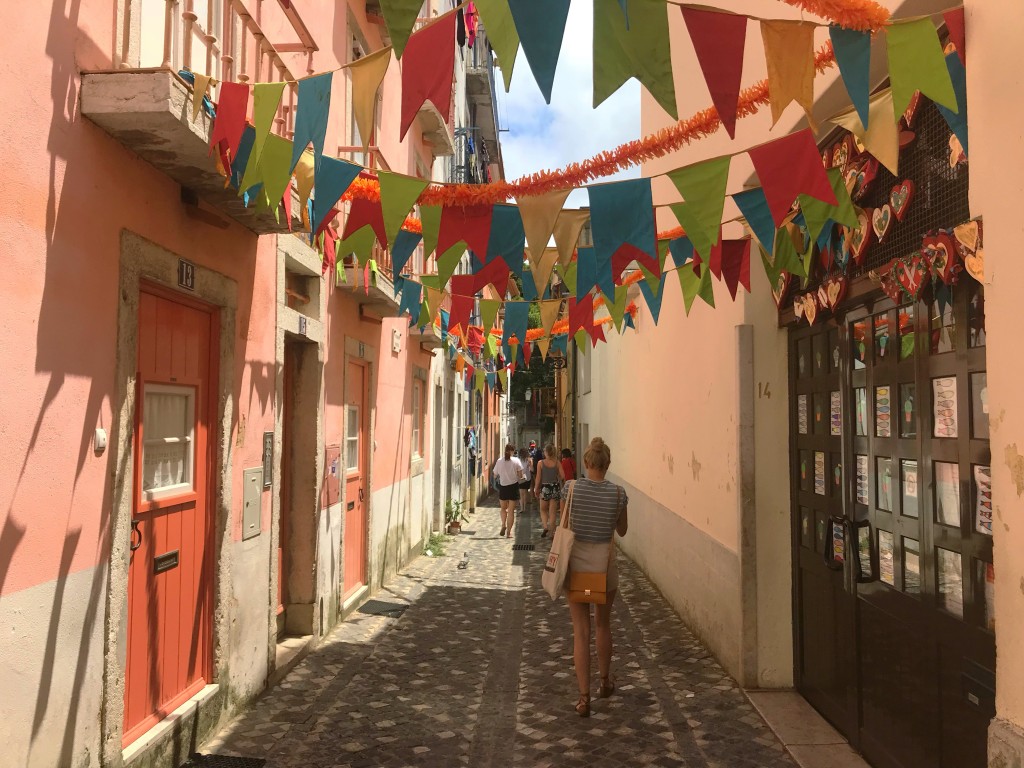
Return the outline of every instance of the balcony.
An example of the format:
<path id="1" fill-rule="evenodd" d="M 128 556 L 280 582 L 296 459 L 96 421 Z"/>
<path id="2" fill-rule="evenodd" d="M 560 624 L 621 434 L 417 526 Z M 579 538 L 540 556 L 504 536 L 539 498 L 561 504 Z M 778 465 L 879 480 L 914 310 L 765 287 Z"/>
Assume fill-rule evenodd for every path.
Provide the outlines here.
<path id="1" fill-rule="evenodd" d="M 186 68 L 218 79 L 242 82 L 289 81 L 272 130 L 285 138 L 292 135 L 297 80 L 281 53 L 311 55 L 318 48 L 290 2 L 278 0 L 279 11 L 296 35 L 297 42 L 270 43 L 260 26 L 260 16 L 271 11 L 260 2 L 254 18 L 241 0 L 166 0 L 162 15 L 140 14 L 121 40 L 120 70 L 82 73 L 81 113 L 149 163 L 218 210 L 257 234 L 286 233 L 291 229 L 284 215 L 278 220 L 272 211 L 246 207 L 233 189 L 227 189 L 208 148 L 212 122 L 202 109 L 193 120 L 192 87 L 176 73 Z M 300 228 L 299 207 L 295 196 L 291 228 Z"/>
<path id="2" fill-rule="evenodd" d="M 500 163 L 500 149 L 498 137 L 498 130 L 495 71 L 493 57 L 485 29 L 481 26 L 478 31 L 473 47 L 467 52 L 466 89 L 467 99 L 473 107 L 474 123 L 479 129 L 479 138 L 484 142 L 488 156 L 495 162 Z"/>

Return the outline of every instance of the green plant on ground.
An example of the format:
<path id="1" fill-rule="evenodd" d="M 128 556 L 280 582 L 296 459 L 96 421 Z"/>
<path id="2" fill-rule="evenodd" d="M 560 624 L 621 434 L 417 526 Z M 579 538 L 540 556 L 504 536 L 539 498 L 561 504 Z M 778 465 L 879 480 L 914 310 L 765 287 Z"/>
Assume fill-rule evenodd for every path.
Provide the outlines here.
<path id="1" fill-rule="evenodd" d="M 444 535 L 440 533 L 432 533 L 425 545 L 424 550 L 425 554 L 429 552 L 431 556 L 437 557 L 445 555 L 445 547 L 447 542 L 450 537 Z"/>
<path id="2" fill-rule="evenodd" d="M 463 506 L 466 504 L 464 500 L 455 500 L 451 498 L 447 500 L 445 508 L 445 520 L 446 524 L 467 522 L 470 520 L 463 511 Z"/>

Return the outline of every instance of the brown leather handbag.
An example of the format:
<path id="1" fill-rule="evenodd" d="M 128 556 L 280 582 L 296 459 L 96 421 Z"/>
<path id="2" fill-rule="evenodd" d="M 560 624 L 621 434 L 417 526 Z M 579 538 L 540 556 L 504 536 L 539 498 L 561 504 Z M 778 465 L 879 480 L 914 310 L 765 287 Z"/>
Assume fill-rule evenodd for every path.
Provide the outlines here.
<path id="1" fill-rule="evenodd" d="M 608 565 L 605 572 L 574 572 L 570 570 L 566 591 L 566 597 L 569 602 L 601 604 L 602 605 L 608 603 L 607 580 L 607 574 L 610 569 L 614 556 L 614 532 L 613 537 L 609 542 L 609 550 Z M 621 489 L 617 487 L 617 498 L 621 514 Z"/>

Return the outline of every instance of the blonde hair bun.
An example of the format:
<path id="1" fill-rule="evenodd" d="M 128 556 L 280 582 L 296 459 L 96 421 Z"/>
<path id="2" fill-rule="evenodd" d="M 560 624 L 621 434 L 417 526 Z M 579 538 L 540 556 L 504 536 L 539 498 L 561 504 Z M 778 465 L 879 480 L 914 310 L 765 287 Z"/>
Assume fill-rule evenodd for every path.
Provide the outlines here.
<path id="1" fill-rule="evenodd" d="M 586 467 L 601 471 L 606 471 L 610 464 L 610 450 L 601 437 L 593 437 L 584 455 L 584 462 Z"/>

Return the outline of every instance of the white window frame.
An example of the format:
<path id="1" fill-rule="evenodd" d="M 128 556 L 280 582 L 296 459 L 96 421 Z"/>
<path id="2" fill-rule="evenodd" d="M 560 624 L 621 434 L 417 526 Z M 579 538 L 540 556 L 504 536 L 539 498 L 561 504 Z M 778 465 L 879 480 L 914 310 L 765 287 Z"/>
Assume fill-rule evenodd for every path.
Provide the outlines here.
<path id="1" fill-rule="evenodd" d="M 196 386 L 187 385 L 144 383 L 142 390 L 142 419 L 141 472 L 139 484 L 141 502 L 150 502 L 195 493 L 195 435 L 196 413 Z M 145 411 L 146 397 L 150 394 L 161 394 L 184 395 L 186 399 L 186 420 L 189 425 L 189 432 L 182 438 L 146 438 Z M 186 481 L 154 490 L 144 489 L 145 475 L 145 463 L 147 446 L 177 444 L 183 440 L 187 446 L 185 463 Z"/>
<path id="2" fill-rule="evenodd" d="M 411 447 L 412 459 L 415 461 L 423 458 L 423 438 L 424 392 L 424 382 L 419 379 L 413 379 L 412 390 L 412 420 L 411 437 L 412 443 Z"/>
<path id="3" fill-rule="evenodd" d="M 345 412 L 346 425 L 345 444 L 345 466 L 346 475 L 351 475 L 359 472 L 360 467 L 359 413 L 359 406 L 351 404 L 347 404 Z M 349 433 L 354 424 L 355 432 L 354 436 Z M 355 442 L 354 451 L 350 444 Z"/>

